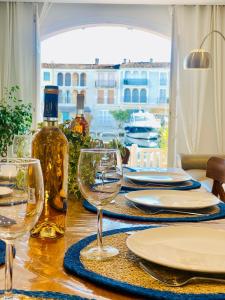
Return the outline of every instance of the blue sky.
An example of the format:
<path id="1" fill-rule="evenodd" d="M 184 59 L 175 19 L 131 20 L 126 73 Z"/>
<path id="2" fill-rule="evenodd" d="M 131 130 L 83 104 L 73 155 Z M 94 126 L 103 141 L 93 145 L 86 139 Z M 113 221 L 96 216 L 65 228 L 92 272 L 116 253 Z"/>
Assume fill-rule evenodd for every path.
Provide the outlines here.
<path id="1" fill-rule="evenodd" d="M 43 41 L 41 45 L 41 58 L 42 62 L 67 63 L 94 63 L 95 58 L 99 58 L 101 63 L 117 64 L 122 62 L 124 58 L 133 61 L 147 61 L 151 58 L 155 61 L 170 61 L 170 40 L 149 32 L 135 29 L 131 29 L 124 27 L 118 27 L 107 26 L 103 27 L 88 27 L 84 29 L 77 29 L 56 35 Z"/>

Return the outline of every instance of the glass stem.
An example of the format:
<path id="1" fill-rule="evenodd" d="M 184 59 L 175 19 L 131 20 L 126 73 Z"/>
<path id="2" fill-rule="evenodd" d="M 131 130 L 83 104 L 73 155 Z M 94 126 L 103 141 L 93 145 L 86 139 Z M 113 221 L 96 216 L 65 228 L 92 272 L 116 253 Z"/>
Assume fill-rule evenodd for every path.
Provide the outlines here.
<path id="1" fill-rule="evenodd" d="M 102 210 L 101 208 L 97 208 L 97 241 L 99 252 L 101 252 L 103 247 L 102 238 Z"/>
<path id="2" fill-rule="evenodd" d="M 13 299 L 12 285 L 13 273 L 13 242 L 10 241 L 9 243 L 7 240 L 6 244 L 5 269 L 5 289 L 4 298 L 5 300 L 9 300 Z"/>

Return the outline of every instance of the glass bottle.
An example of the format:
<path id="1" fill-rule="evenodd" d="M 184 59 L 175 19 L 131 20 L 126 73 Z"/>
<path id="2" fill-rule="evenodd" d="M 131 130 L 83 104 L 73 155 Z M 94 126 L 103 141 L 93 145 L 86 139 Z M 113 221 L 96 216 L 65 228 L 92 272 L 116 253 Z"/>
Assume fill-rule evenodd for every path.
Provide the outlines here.
<path id="1" fill-rule="evenodd" d="M 72 132 L 76 133 L 81 134 L 84 136 L 85 136 L 88 134 L 89 130 L 89 125 L 84 115 L 84 95 L 82 94 L 78 94 L 77 97 L 77 112 L 76 116 L 71 122 L 69 128 L 70 128 Z"/>
<path id="2" fill-rule="evenodd" d="M 44 184 L 45 199 L 43 212 L 38 222 L 31 232 L 31 236 L 48 239 L 55 239 L 64 235 L 66 226 L 67 194 L 68 170 L 68 142 L 66 137 L 58 127 L 58 86 L 45 86 L 44 95 L 44 126 L 35 136 L 32 142 L 32 156 L 40 160 L 43 174 Z"/>

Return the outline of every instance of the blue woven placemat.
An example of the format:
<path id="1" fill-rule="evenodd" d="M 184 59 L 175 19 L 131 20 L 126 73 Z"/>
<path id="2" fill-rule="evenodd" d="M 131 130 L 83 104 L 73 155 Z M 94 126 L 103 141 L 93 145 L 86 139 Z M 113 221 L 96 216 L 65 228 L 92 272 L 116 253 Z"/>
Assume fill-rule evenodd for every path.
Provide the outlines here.
<path id="1" fill-rule="evenodd" d="M 150 222 L 196 222 L 213 220 L 217 219 L 221 219 L 225 217 L 225 203 L 221 203 L 216 206 L 219 208 L 219 211 L 213 214 L 200 216 L 194 216 L 188 217 L 184 216 L 174 217 L 168 217 L 169 213 L 168 215 L 167 213 L 165 217 L 157 217 L 156 215 L 150 216 L 151 215 L 143 216 L 137 216 L 125 214 L 122 214 L 103 209 L 103 215 L 108 217 L 125 220 L 139 221 Z M 84 208 L 92 212 L 96 213 L 97 211 L 95 206 L 91 204 L 86 200 L 84 200 L 83 203 Z"/>
<path id="2" fill-rule="evenodd" d="M 225 300 L 225 293 L 217 294 L 198 294 L 176 293 L 145 288 L 138 286 L 132 285 L 125 282 L 119 281 L 103 276 L 92 271 L 86 269 L 80 260 L 80 251 L 93 241 L 96 240 L 96 235 L 92 235 L 88 237 L 81 240 L 77 243 L 71 246 L 67 251 L 64 258 L 64 266 L 65 270 L 71 274 L 75 275 L 88 280 L 102 286 L 112 289 L 121 293 L 128 293 L 136 297 L 142 297 L 145 299 L 176 300 Z M 139 227 L 122 228 L 124 229 L 111 230 L 103 233 L 104 236 L 106 236 L 129 231 L 151 228 L 156 226 L 137 226 Z"/>
<path id="3" fill-rule="evenodd" d="M 20 294 L 25 295 L 29 297 L 51 299 L 55 299 L 72 300 L 88 300 L 87 298 L 83 298 L 78 296 L 65 294 L 63 293 L 56 292 L 52 292 L 48 291 L 49 292 L 37 291 L 30 291 L 18 290 L 14 289 L 13 292 L 16 294 Z M 2 294 L 5 292 L 2 290 L 1 289 L 0 294 Z"/>

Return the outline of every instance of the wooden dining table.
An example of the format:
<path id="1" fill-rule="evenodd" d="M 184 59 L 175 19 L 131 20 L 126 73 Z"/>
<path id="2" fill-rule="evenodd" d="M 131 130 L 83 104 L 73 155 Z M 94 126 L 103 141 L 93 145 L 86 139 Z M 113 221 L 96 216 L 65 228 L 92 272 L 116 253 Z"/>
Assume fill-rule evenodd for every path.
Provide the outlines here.
<path id="1" fill-rule="evenodd" d="M 84 209 L 82 205 L 82 200 L 75 197 L 70 197 L 68 201 L 67 230 L 65 236 L 55 241 L 45 241 L 40 239 L 30 238 L 28 234 L 16 242 L 16 256 L 14 260 L 14 288 L 30 291 L 51 291 L 74 295 L 90 299 L 114 299 L 119 300 L 138 299 L 129 295 L 120 294 L 120 292 L 107 289 L 72 275 L 66 273 L 63 266 L 64 253 L 71 245 L 88 236 L 96 233 L 96 215 Z M 104 230 L 123 228 L 140 225 L 150 225 L 154 223 L 140 222 L 130 222 L 107 218 L 105 216 L 103 226 Z M 220 220 L 201 222 L 206 226 L 212 226 L 220 228 L 225 228 L 225 218 Z M 4 290 L 4 267 L 0 267 L 0 288 Z M 165 222 L 159 224 L 167 225 Z M 182 225 L 180 222 L 177 226 Z"/>

